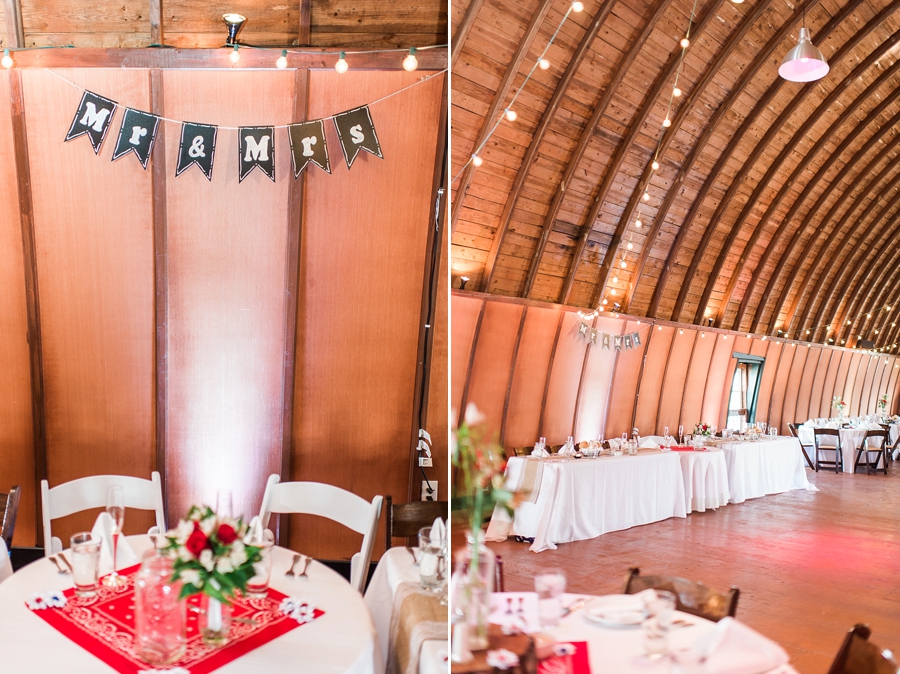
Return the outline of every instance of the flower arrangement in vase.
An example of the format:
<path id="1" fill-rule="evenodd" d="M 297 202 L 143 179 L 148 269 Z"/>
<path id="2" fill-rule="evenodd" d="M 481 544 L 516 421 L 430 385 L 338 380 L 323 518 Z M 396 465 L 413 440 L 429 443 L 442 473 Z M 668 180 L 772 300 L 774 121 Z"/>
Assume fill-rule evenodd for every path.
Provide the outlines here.
<path id="1" fill-rule="evenodd" d="M 711 437 L 713 434 L 713 429 L 712 425 L 705 423 L 699 423 L 694 426 L 693 432 L 693 436 L 702 436 Z"/>
<path id="2" fill-rule="evenodd" d="M 886 412 L 886 408 L 888 401 L 888 397 L 886 393 L 880 396 L 877 402 L 877 407 L 881 412 L 883 416 Z"/>
<path id="3" fill-rule="evenodd" d="M 845 407 L 846 409 L 847 404 L 843 397 L 839 395 L 834 395 L 832 402 L 832 409 L 838 410 L 838 417 L 843 418 Z"/>
<path id="4" fill-rule="evenodd" d="M 248 581 L 255 575 L 253 565 L 261 561 L 261 548 L 250 544 L 251 537 L 248 525 L 240 518 L 220 517 L 208 506 L 192 506 L 186 520 L 181 520 L 176 528 L 167 532 L 163 550 L 175 558 L 173 579 L 182 581 L 181 598 L 201 593 L 200 622 L 199 628 L 205 643 L 216 646 L 226 644 L 230 625 L 230 599 L 238 591 L 245 593 Z"/>

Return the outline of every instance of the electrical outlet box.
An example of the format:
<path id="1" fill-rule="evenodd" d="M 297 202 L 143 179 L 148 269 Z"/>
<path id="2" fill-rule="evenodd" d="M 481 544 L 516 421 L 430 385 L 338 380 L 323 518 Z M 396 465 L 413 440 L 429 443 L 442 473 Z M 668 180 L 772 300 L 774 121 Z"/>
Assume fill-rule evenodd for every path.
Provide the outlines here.
<path id="1" fill-rule="evenodd" d="M 436 481 L 432 481 L 429 488 L 429 482 L 424 480 L 423 479 L 421 489 L 421 501 L 438 501 L 438 494 L 437 490 L 438 486 Z"/>
<path id="2" fill-rule="evenodd" d="M 419 457 L 419 467 L 433 467 L 433 461 L 431 457 L 422 456 L 424 457 Z"/>

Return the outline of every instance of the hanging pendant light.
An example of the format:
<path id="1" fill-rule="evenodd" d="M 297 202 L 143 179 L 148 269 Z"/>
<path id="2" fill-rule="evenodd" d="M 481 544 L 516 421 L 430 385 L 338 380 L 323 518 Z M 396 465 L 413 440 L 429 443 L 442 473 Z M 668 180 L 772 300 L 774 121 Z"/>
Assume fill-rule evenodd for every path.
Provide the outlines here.
<path id="1" fill-rule="evenodd" d="M 798 44 L 786 54 L 779 68 L 779 75 L 786 80 L 794 82 L 810 82 L 818 80 L 826 76 L 829 71 L 829 66 L 822 52 L 812 44 L 810 31 L 805 24 L 805 10 L 799 35 Z"/>

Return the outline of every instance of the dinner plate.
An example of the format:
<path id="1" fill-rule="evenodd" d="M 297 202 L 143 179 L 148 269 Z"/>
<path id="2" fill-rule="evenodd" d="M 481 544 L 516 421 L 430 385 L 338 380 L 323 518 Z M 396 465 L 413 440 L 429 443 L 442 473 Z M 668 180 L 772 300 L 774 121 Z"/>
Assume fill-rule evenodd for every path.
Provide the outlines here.
<path id="1" fill-rule="evenodd" d="M 642 601 L 633 595 L 608 595 L 595 599 L 583 612 L 586 620 L 600 626 L 610 628 L 630 628 L 639 626 L 646 617 L 647 613 Z"/>

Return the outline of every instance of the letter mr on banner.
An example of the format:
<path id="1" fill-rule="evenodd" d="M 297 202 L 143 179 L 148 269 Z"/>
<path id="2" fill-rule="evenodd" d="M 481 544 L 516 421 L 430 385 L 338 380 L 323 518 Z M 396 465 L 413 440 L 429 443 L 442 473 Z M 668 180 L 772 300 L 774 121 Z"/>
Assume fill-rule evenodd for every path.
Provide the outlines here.
<path id="1" fill-rule="evenodd" d="M 65 143 L 82 135 L 87 135 L 96 154 L 98 154 L 111 124 L 112 118 L 118 106 L 116 102 L 88 91 L 85 91 L 65 139 Z"/>
<path id="2" fill-rule="evenodd" d="M 160 120 L 158 116 L 132 109 L 126 109 L 124 117 L 112 159 L 114 161 L 133 151 L 145 170 L 155 141 Z"/>
<path id="3" fill-rule="evenodd" d="M 253 170 L 256 166 L 275 183 L 274 144 L 274 127 L 239 127 L 239 183 Z"/>
<path id="4" fill-rule="evenodd" d="M 331 175 L 330 163 L 324 131 L 324 126 L 321 119 L 288 126 L 295 180 L 310 162 L 315 164 Z"/>

